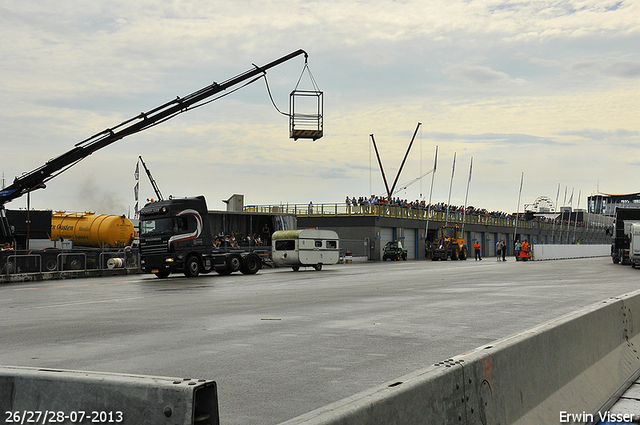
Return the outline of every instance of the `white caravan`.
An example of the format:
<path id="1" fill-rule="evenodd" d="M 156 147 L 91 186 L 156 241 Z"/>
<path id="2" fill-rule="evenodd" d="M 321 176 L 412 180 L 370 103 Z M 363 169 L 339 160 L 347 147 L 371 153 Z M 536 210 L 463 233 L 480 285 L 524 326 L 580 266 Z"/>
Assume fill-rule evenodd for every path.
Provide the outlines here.
<path id="1" fill-rule="evenodd" d="M 339 237 L 337 233 L 330 230 L 304 229 L 302 230 L 292 230 L 276 231 L 272 236 L 272 259 L 275 264 L 279 266 L 291 266 L 294 271 L 298 271 L 300 267 L 313 266 L 317 271 L 321 270 L 323 265 L 330 264 L 337 264 L 339 257 Z"/>

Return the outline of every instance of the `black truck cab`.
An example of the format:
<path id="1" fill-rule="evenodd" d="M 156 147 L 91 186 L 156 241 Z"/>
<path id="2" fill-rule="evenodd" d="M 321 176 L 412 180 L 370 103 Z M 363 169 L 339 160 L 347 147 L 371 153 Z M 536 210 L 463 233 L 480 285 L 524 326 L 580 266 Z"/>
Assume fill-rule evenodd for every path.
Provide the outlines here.
<path id="1" fill-rule="evenodd" d="M 146 204 L 140 211 L 139 237 L 141 258 L 140 264 L 143 271 L 155 274 L 162 279 L 175 272 L 181 272 L 191 278 L 203 273 L 208 273 L 214 270 L 222 275 L 240 271 L 245 274 L 255 274 L 261 267 L 261 259 L 258 254 L 231 247 L 222 247 L 217 245 L 205 199 L 202 195 L 194 198 L 170 199 Z"/>

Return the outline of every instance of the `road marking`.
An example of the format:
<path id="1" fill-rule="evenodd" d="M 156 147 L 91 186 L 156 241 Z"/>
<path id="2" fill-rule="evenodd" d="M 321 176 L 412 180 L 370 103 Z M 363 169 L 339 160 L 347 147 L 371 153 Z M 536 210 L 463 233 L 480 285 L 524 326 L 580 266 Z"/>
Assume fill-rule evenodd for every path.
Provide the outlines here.
<path id="1" fill-rule="evenodd" d="M 118 298 L 95 301 L 86 301 L 55 304 L 41 306 L 29 307 L 29 309 L 36 309 L 53 308 L 69 306 L 73 306 L 82 305 L 102 303 L 123 301 L 127 301 L 146 298 L 142 296 L 138 297 Z"/>

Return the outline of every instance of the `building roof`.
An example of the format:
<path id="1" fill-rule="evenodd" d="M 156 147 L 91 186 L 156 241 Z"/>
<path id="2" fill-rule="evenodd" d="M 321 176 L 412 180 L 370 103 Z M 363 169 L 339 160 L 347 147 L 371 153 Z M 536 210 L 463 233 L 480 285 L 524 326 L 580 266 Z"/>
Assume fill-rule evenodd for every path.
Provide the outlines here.
<path id="1" fill-rule="evenodd" d="M 597 194 L 601 195 L 615 197 L 627 197 L 636 196 L 640 195 L 640 192 L 635 193 L 623 194 L 612 194 L 600 192 Z"/>

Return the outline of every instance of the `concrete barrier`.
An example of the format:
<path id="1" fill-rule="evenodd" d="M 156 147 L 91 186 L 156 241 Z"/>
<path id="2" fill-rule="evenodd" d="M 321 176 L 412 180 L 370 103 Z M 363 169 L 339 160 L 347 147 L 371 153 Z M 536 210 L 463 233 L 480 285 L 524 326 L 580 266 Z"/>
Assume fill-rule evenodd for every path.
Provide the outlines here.
<path id="1" fill-rule="evenodd" d="M 15 423 L 19 424 L 36 423 L 44 424 L 55 423 L 112 423 L 136 425 L 150 424 L 159 425 L 219 425 L 218 403 L 216 385 L 214 381 L 76 371 L 43 369 L 0 366 L 0 412 L 3 423 Z"/>
<path id="2" fill-rule="evenodd" d="M 285 422 L 281 425 L 328 425 L 467 424 L 487 425 L 581 423 L 596 423 L 606 416 L 610 407 L 640 373 L 640 290 L 631 294 L 610 299 L 459 356 L 452 358 Z"/>
<path id="3" fill-rule="evenodd" d="M 533 260 L 544 260 L 565 259 L 578 258 L 601 257 L 610 256 L 611 250 L 611 245 L 550 245 L 536 244 L 532 246 Z"/>

